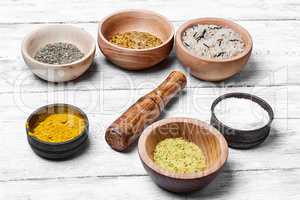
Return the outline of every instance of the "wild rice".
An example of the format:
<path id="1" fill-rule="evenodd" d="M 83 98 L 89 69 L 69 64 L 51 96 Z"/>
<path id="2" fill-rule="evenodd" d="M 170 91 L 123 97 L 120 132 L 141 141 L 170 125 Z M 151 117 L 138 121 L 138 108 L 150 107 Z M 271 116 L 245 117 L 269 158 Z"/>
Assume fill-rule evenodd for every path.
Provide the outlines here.
<path id="1" fill-rule="evenodd" d="M 235 56 L 243 52 L 245 48 L 245 45 L 239 33 L 236 32 L 229 28 L 226 28 L 222 26 L 214 25 L 201 25 L 199 24 L 185 30 L 182 37 L 183 43 L 186 48 L 191 52 L 200 57 L 212 59 L 218 59 L 218 60 L 230 58 Z"/>

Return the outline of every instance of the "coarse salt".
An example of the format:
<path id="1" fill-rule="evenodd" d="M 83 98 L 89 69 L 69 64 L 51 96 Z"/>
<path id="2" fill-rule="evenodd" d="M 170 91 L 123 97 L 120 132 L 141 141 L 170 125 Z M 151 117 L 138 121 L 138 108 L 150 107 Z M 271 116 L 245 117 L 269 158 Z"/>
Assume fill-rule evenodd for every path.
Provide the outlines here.
<path id="1" fill-rule="evenodd" d="M 222 100 L 215 106 L 214 111 L 216 118 L 221 122 L 227 126 L 234 129 L 243 130 L 253 130 L 261 128 L 268 124 L 270 118 L 268 112 L 262 107 L 257 103 L 251 100 L 243 98 L 230 97 Z"/>

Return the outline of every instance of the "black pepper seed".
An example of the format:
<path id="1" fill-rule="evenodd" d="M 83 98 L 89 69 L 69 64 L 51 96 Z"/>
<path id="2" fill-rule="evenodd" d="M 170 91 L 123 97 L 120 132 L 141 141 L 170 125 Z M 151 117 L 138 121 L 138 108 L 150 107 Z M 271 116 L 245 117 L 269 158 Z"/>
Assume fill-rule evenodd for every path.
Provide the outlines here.
<path id="1" fill-rule="evenodd" d="M 84 57 L 84 55 L 75 45 L 68 43 L 59 42 L 57 43 L 50 43 L 41 48 L 36 54 L 34 58 L 35 59 L 40 62 L 46 63 L 49 64 L 66 64 L 71 63 Z"/>

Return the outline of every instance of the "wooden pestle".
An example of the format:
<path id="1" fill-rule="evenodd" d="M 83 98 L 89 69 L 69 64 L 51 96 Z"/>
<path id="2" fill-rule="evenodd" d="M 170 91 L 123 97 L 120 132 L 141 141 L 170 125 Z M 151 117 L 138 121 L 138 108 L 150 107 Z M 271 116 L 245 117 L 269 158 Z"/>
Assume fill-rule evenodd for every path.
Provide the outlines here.
<path id="1" fill-rule="evenodd" d="M 130 145 L 136 141 L 146 126 L 150 125 L 153 122 L 158 118 L 163 110 L 167 103 L 183 89 L 186 85 L 187 80 L 184 74 L 178 71 L 172 71 L 169 75 L 158 87 L 146 95 L 142 97 L 125 112 L 107 128 L 105 138 L 107 142 L 114 150 L 119 151 L 123 151 L 127 149 Z"/>

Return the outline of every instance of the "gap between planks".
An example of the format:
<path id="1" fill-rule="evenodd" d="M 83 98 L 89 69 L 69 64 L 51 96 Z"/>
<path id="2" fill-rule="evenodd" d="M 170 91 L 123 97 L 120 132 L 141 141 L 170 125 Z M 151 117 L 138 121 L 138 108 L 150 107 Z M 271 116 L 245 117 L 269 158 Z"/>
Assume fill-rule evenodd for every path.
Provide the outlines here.
<path id="1" fill-rule="evenodd" d="M 96 24 L 94 23 L 98 24 L 101 20 L 92 20 L 90 21 L 49 21 L 41 22 L 37 21 L 27 22 L 0 22 L 0 25 L 25 25 L 46 24 Z M 300 21 L 300 18 L 276 18 L 272 19 L 264 18 L 253 19 L 249 18 L 250 19 L 245 18 L 243 19 L 239 18 L 235 19 L 236 18 L 230 18 L 230 20 L 235 21 L 248 21 L 252 22 L 259 21 L 261 22 L 266 21 L 271 21 L 269 22 L 276 21 Z M 170 22 L 175 23 L 182 23 L 190 19 L 185 19 L 187 20 L 169 20 Z"/>
<path id="2" fill-rule="evenodd" d="M 34 91 L 30 91 L 26 90 L 19 93 L 26 94 L 38 94 L 52 92 L 50 93 L 57 92 L 82 92 L 109 91 L 134 91 L 151 90 L 156 88 L 142 87 L 140 88 L 106 88 L 86 89 L 71 89 L 73 88 L 57 89 L 44 90 Z M 212 86 L 208 85 L 200 86 L 186 86 L 185 89 L 219 89 L 238 88 L 266 88 L 279 87 L 296 86 L 300 86 L 300 84 L 293 83 L 291 84 L 286 84 L 266 85 L 242 85 L 244 84 L 239 85 L 221 86 L 216 85 Z M 3 94 L 14 94 L 17 92 L 11 91 L 0 91 L 0 95 Z"/>
<path id="3" fill-rule="evenodd" d="M 102 175 L 96 176 L 98 175 L 92 176 L 84 176 L 64 177 L 53 177 L 33 178 L 27 178 L 21 179 L 23 178 L 14 179 L 0 180 L 0 183 L 15 182 L 35 181 L 41 181 L 56 180 L 60 180 L 79 179 L 83 179 L 98 178 L 111 179 L 118 178 L 137 177 L 148 177 L 148 174 L 123 174 L 125 175 L 119 174 L 121 175 Z M 276 171 L 291 171 L 300 170 L 300 167 L 295 167 L 297 168 L 274 168 L 256 169 L 236 170 L 224 170 L 220 172 L 222 173 L 232 173 L 249 172 L 253 172 Z"/>

